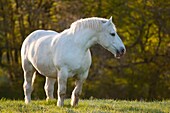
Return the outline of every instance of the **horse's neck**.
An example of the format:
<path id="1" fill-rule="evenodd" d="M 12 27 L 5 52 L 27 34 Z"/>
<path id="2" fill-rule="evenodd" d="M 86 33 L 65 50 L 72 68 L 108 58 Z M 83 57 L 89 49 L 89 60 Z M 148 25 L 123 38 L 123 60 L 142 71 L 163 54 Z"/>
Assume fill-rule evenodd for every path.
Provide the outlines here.
<path id="1" fill-rule="evenodd" d="M 76 33 L 75 33 L 74 37 L 73 37 L 76 44 L 78 44 L 80 47 L 86 51 L 87 50 L 93 45 L 96 44 L 97 39 L 96 39 L 95 35 L 95 31 L 89 30 L 90 29 L 85 29 L 80 31 Z"/>

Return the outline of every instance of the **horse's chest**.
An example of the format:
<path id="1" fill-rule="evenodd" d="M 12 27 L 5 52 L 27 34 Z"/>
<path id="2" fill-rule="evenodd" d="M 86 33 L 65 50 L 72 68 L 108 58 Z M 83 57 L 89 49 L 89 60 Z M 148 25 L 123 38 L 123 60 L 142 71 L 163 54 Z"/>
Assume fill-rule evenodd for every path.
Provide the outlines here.
<path id="1" fill-rule="evenodd" d="M 70 56 L 64 61 L 68 61 L 64 63 L 67 64 L 69 70 L 73 73 L 77 74 L 87 70 L 87 68 L 88 70 L 91 64 L 91 55 L 89 50 L 88 52 L 84 54 L 76 53 L 76 51 L 74 55 L 73 53 L 72 56 L 67 55 Z"/>
<path id="2" fill-rule="evenodd" d="M 70 62 L 70 67 L 69 67 L 72 71 L 79 72 L 80 72 L 87 69 L 89 66 L 85 63 L 87 63 L 86 60 L 88 59 L 78 59 L 76 60 L 71 63 Z"/>

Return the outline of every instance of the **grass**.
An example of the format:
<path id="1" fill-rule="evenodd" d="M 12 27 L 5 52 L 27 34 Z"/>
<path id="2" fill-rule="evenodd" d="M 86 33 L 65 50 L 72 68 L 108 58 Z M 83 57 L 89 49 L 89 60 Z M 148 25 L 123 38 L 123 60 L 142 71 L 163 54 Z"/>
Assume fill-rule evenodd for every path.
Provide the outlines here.
<path id="1" fill-rule="evenodd" d="M 0 102 L 0 113 L 170 113 L 170 100 L 160 101 L 147 102 L 143 101 L 132 101 L 112 100 L 96 100 L 98 99 L 90 100 L 80 100 L 79 105 L 75 107 L 71 107 L 70 105 L 70 101 L 69 99 L 65 100 L 65 106 L 60 108 L 56 106 L 57 101 L 55 100 L 47 102 L 44 100 L 42 100 L 32 101 L 31 104 L 27 105 L 21 100 L 11 100 L 1 99 Z"/>

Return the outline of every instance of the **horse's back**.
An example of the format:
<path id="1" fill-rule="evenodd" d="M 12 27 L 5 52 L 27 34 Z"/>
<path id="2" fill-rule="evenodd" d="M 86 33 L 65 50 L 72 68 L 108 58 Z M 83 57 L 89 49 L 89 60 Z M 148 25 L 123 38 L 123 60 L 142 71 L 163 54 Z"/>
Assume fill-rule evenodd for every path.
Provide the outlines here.
<path id="1" fill-rule="evenodd" d="M 31 43 L 37 41 L 39 39 L 45 37 L 43 36 L 53 35 L 57 35 L 58 33 L 54 31 L 50 30 L 37 30 L 35 31 L 34 31 L 30 34 L 27 36 L 22 45 L 21 50 L 21 59 L 25 54 L 26 56 L 27 49 L 30 47 Z"/>
<path id="2" fill-rule="evenodd" d="M 30 42 L 31 44 L 31 42 L 43 37 L 43 36 L 52 35 L 57 35 L 58 33 L 54 31 L 50 30 L 35 30 L 37 31 L 33 31 L 30 35 L 28 35 L 24 41 L 25 42 Z"/>

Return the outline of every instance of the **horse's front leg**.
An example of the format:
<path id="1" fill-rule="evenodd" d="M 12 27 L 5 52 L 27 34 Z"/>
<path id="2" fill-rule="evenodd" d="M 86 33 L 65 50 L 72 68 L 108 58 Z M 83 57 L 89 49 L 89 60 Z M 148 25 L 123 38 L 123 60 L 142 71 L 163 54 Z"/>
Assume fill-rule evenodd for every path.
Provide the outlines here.
<path id="1" fill-rule="evenodd" d="M 79 76 L 78 75 L 78 79 L 75 84 L 76 85 L 75 88 L 72 93 L 71 100 L 71 106 L 75 106 L 78 105 L 79 97 L 81 95 L 83 83 L 86 79 L 88 75 L 88 71 L 86 71 L 86 72 L 82 74 Z"/>
<path id="2" fill-rule="evenodd" d="M 64 105 L 64 100 L 66 93 L 66 85 L 67 83 L 68 73 L 67 69 L 61 69 L 58 74 L 58 99 L 57 106 L 61 107 L 62 106 Z"/>
<path id="3" fill-rule="evenodd" d="M 56 79 L 52 78 L 46 77 L 46 80 L 44 88 L 46 93 L 47 98 L 45 99 L 47 100 L 52 99 L 55 97 L 53 96 L 54 90 L 54 85 L 56 81 Z"/>

